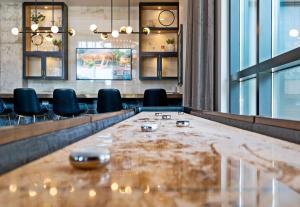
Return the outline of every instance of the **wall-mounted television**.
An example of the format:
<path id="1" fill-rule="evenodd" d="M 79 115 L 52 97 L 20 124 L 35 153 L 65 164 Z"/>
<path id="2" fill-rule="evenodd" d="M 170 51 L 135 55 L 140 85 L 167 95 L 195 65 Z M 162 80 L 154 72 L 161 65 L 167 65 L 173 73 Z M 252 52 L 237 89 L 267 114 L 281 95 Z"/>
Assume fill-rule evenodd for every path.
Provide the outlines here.
<path id="1" fill-rule="evenodd" d="M 116 48 L 76 48 L 77 60 L 77 80 L 132 80 L 132 49 Z"/>

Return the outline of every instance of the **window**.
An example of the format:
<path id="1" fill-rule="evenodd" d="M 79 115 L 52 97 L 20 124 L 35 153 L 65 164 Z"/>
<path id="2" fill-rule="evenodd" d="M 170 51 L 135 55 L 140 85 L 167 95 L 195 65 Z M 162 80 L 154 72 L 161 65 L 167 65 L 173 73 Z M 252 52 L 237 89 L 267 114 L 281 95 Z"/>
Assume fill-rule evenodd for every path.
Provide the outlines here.
<path id="1" fill-rule="evenodd" d="M 293 0 L 295 1 L 272 0 L 273 6 L 273 36 L 273 56 L 275 56 L 296 48 L 300 46 L 300 38 L 299 34 L 300 30 L 300 1 Z"/>
<path id="2" fill-rule="evenodd" d="M 274 73 L 274 89 L 273 87 L 274 94 L 273 98 L 274 108 L 274 117 L 276 118 L 289 119 L 300 120 L 300 66 L 297 67 L 280 71 Z"/>
<path id="3" fill-rule="evenodd" d="M 294 0 L 290 1 L 284 0 L 230 0 L 230 79 L 230 112 L 235 114 L 248 115 L 256 115 L 261 116 L 295 120 L 300 120 L 300 0 Z"/>
<path id="4" fill-rule="evenodd" d="M 256 31 L 257 19 L 256 21 L 257 15 L 256 11 L 257 9 L 256 4 L 256 0 L 241 0 L 240 7 L 240 29 L 241 45 L 240 49 L 241 65 L 241 69 L 243 69 L 253 65 L 256 64 L 256 37 L 257 29 Z"/>
<path id="5" fill-rule="evenodd" d="M 241 84 L 240 107 L 240 114 L 243 115 L 256 115 L 256 80 L 254 77 L 253 79 L 247 80 L 240 83 Z"/>

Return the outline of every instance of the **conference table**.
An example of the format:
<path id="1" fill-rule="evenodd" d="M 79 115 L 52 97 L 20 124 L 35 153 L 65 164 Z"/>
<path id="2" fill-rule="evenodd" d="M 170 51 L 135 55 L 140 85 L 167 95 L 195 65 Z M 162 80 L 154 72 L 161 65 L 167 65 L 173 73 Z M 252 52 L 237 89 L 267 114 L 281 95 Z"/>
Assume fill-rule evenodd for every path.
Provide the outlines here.
<path id="1" fill-rule="evenodd" d="M 300 146 L 255 133 L 228 126 L 191 115 L 174 112 L 168 112 L 171 116 L 171 120 L 163 120 L 153 112 L 142 112 L 126 120 L 67 147 L 0 176 L 0 203 L 4 206 L 110 206 L 139 206 L 167 207 L 180 206 L 251 206 L 300 206 Z M 72 150 L 81 148 L 91 149 L 95 148 L 108 149 L 111 154 L 110 162 L 104 167 L 92 170 L 80 170 L 70 165 L 69 155 Z M 146 123 L 158 123 L 158 129 L 154 132 L 141 132 L 141 124 Z M 176 127 L 176 120 L 190 120 L 190 127 Z"/>

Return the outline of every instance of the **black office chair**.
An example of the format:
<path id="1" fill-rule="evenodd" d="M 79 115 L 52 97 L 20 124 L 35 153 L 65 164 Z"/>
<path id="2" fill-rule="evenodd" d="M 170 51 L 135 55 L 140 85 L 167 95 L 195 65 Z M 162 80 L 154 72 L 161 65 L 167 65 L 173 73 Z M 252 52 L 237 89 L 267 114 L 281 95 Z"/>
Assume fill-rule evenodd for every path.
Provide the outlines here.
<path id="1" fill-rule="evenodd" d="M 11 125 L 11 117 L 12 109 L 8 108 L 7 107 L 3 100 L 1 98 L 0 101 L 0 117 L 4 117 L 8 119 L 9 121 L 9 125 Z"/>
<path id="2" fill-rule="evenodd" d="M 148 107 L 165 106 L 169 105 L 168 104 L 167 95 L 165 90 L 163 89 L 146 89 L 144 93 L 144 97 L 143 106 Z"/>
<path id="3" fill-rule="evenodd" d="M 21 118 L 25 118 L 27 116 L 33 117 L 33 121 L 35 124 L 36 120 L 36 117 L 44 117 L 45 120 L 48 112 L 48 109 L 44 106 L 40 104 L 39 100 L 36 93 L 34 89 L 28 88 L 17 88 L 19 89 L 14 89 L 14 110 L 17 115 L 18 119 L 17 125 L 18 124 L 19 126 Z"/>
<path id="4" fill-rule="evenodd" d="M 100 89 L 98 93 L 97 112 L 100 113 L 112 112 L 119 111 L 123 109 L 122 104 L 121 95 L 119 90 L 115 89 Z"/>
<path id="5" fill-rule="evenodd" d="M 60 117 L 74 117 L 87 112 L 88 108 L 86 104 L 80 104 L 78 101 L 75 91 L 72 89 L 55 89 L 53 93 L 53 109 L 54 113 Z"/>

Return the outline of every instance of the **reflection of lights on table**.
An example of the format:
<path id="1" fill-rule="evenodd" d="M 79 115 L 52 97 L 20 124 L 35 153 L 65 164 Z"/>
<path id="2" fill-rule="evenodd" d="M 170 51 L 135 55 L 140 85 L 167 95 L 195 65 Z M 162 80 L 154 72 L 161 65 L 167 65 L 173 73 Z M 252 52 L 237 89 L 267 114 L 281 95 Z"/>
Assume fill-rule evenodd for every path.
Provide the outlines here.
<path id="1" fill-rule="evenodd" d="M 113 191 L 117 191 L 119 187 L 117 183 L 112 183 L 111 186 L 111 190 Z"/>
<path id="2" fill-rule="evenodd" d="M 125 189 L 125 193 L 127 194 L 131 194 L 132 192 L 132 188 L 130 186 L 126 186 Z"/>
<path id="3" fill-rule="evenodd" d="M 148 194 L 150 192 L 150 188 L 148 184 L 144 192 L 144 194 Z"/>
<path id="4" fill-rule="evenodd" d="M 29 190 L 28 194 L 29 194 L 30 197 L 35 197 L 37 194 L 37 192 L 33 190 Z"/>
<path id="5" fill-rule="evenodd" d="M 17 191 L 17 185 L 13 184 L 12 183 L 9 187 L 9 191 L 14 193 L 15 192 Z"/>
<path id="6" fill-rule="evenodd" d="M 58 192 L 57 188 L 53 187 L 51 187 L 49 191 L 49 194 L 52 196 L 56 196 Z"/>
<path id="7" fill-rule="evenodd" d="M 91 198 L 96 196 L 96 194 L 97 194 L 95 190 L 91 189 L 89 192 L 89 197 L 91 197 Z"/>

